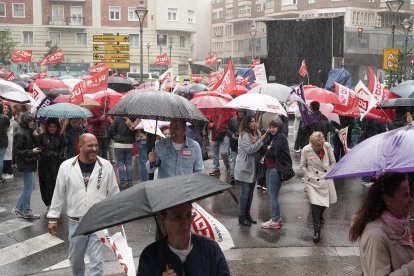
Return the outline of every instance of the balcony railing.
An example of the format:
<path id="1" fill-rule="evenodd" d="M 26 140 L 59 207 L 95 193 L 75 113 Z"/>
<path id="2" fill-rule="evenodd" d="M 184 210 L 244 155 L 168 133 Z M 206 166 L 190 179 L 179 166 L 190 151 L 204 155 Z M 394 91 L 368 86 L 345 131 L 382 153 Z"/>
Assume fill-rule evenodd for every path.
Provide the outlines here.
<path id="1" fill-rule="evenodd" d="M 54 26 L 84 26 L 84 17 L 75 16 L 71 17 L 66 17 L 68 18 L 62 17 L 58 17 L 53 16 L 49 17 L 49 25 Z"/>
<path id="2" fill-rule="evenodd" d="M 72 26 L 83 26 L 84 24 L 84 17 L 80 17 L 76 16 L 78 17 L 68 17 L 67 20 L 67 25 Z"/>

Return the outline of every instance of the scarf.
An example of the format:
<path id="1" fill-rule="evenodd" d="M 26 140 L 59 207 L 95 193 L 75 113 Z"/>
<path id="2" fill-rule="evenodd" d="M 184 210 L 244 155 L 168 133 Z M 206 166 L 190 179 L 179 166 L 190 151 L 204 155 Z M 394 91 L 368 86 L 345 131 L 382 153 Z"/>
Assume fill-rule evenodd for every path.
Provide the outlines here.
<path id="1" fill-rule="evenodd" d="M 393 232 L 407 241 L 413 246 L 413 242 L 412 242 L 409 224 L 410 217 L 409 215 L 405 217 L 399 219 L 397 218 L 388 211 L 384 211 L 381 216 L 381 219 L 386 223 L 389 228 Z"/>

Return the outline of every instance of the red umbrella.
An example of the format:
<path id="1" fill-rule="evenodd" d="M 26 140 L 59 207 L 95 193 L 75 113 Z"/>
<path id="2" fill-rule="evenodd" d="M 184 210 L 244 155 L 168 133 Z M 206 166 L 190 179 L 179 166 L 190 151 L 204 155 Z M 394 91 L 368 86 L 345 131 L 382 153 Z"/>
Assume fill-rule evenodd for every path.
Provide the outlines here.
<path id="1" fill-rule="evenodd" d="M 233 99 L 232 95 L 220 93 L 213 91 L 206 91 L 204 92 L 195 93 L 193 94 L 193 98 L 195 98 L 205 96 L 213 96 L 222 98 L 229 101 Z"/>
<path id="2" fill-rule="evenodd" d="M 114 91 L 111 89 L 113 91 L 101 91 L 96 93 L 90 94 L 86 94 L 85 97 L 87 97 L 98 102 L 103 106 L 105 106 L 105 100 L 106 102 L 106 107 L 109 107 L 109 109 L 112 109 L 115 105 L 124 95 L 124 94 Z"/>
<path id="3" fill-rule="evenodd" d="M 313 101 L 316 101 L 326 103 L 336 104 L 340 104 L 340 101 L 338 97 L 335 93 L 328 90 L 311 85 L 305 85 L 304 88 L 304 92 L 305 98 L 308 102 L 309 100 Z"/>
<path id="4" fill-rule="evenodd" d="M 58 95 L 57 97 L 52 100 L 56 103 L 67 103 L 69 101 L 70 95 Z"/>
<path id="5" fill-rule="evenodd" d="M 45 90 L 62 89 L 68 89 L 68 85 L 67 87 L 63 81 L 62 83 L 62 80 L 55 78 L 42 78 L 44 79 L 39 79 L 34 82 L 41 90 Z"/>
<path id="6" fill-rule="evenodd" d="M 229 102 L 229 99 L 225 99 L 220 97 L 212 96 L 204 96 L 200 97 L 192 98 L 191 102 L 210 120 L 214 121 L 216 125 L 219 125 L 223 120 L 227 120 L 235 116 L 235 110 L 224 106 Z"/>
<path id="7" fill-rule="evenodd" d="M 247 93 L 248 91 L 249 90 L 245 87 L 241 85 L 236 85 L 236 86 L 230 94 L 230 95 L 235 96 L 239 96 Z"/>

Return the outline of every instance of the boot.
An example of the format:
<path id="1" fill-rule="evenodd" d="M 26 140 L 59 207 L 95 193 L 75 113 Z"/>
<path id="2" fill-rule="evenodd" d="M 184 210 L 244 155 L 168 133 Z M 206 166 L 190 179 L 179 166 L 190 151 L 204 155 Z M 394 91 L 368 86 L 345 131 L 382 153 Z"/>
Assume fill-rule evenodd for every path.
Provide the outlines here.
<path id="1" fill-rule="evenodd" d="M 314 232 L 313 241 L 314 243 L 318 243 L 320 240 L 320 230 L 321 226 L 318 224 L 314 224 Z"/>
<path id="2" fill-rule="evenodd" d="M 239 222 L 239 224 L 246 226 L 251 226 L 251 224 L 247 218 L 246 216 L 239 216 L 238 220 Z"/>
<path id="3" fill-rule="evenodd" d="M 252 224 L 257 224 L 257 221 L 253 220 L 253 219 L 249 213 L 246 217 L 248 221 Z"/>

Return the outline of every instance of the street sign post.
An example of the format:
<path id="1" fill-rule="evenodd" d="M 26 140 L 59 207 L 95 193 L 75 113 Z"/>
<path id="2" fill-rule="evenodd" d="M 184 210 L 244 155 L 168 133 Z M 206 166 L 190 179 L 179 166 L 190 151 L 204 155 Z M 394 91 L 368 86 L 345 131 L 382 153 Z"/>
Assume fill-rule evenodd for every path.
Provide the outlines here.
<path id="1" fill-rule="evenodd" d="M 104 63 L 108 68 L 113 69 L 129 69 L 130 67 L 130 63 L 128 62 L 104 62 Z M 94 65 L 96 65 L 101 63 L 103 62 L 95 62 Z"/>
<path id="2" fill-rule="evenodd" d="M 93 59 L 96 60 L 129 60 L 130 58 L 130 57 L 129 53 L 94 53 L 93 55 Z"/>
<path id="3" fill-rule="evenodd" d="M 96 51 L 129 51 L 129 44 L 93 44 L 93 50 Z"/>
<path id="4" fill-rule="evenodd" d="M 383 53 L 383 69 L 386 70 L 390 70 L 394 71 L 398 69 L 398 62 L 399 48 L 384 48 Z"/>
<path id="5" fill-rule="evenodd" d="M 93 42 L 129 42 L 129 36 L 127 35 L 93 35 Z"/>

